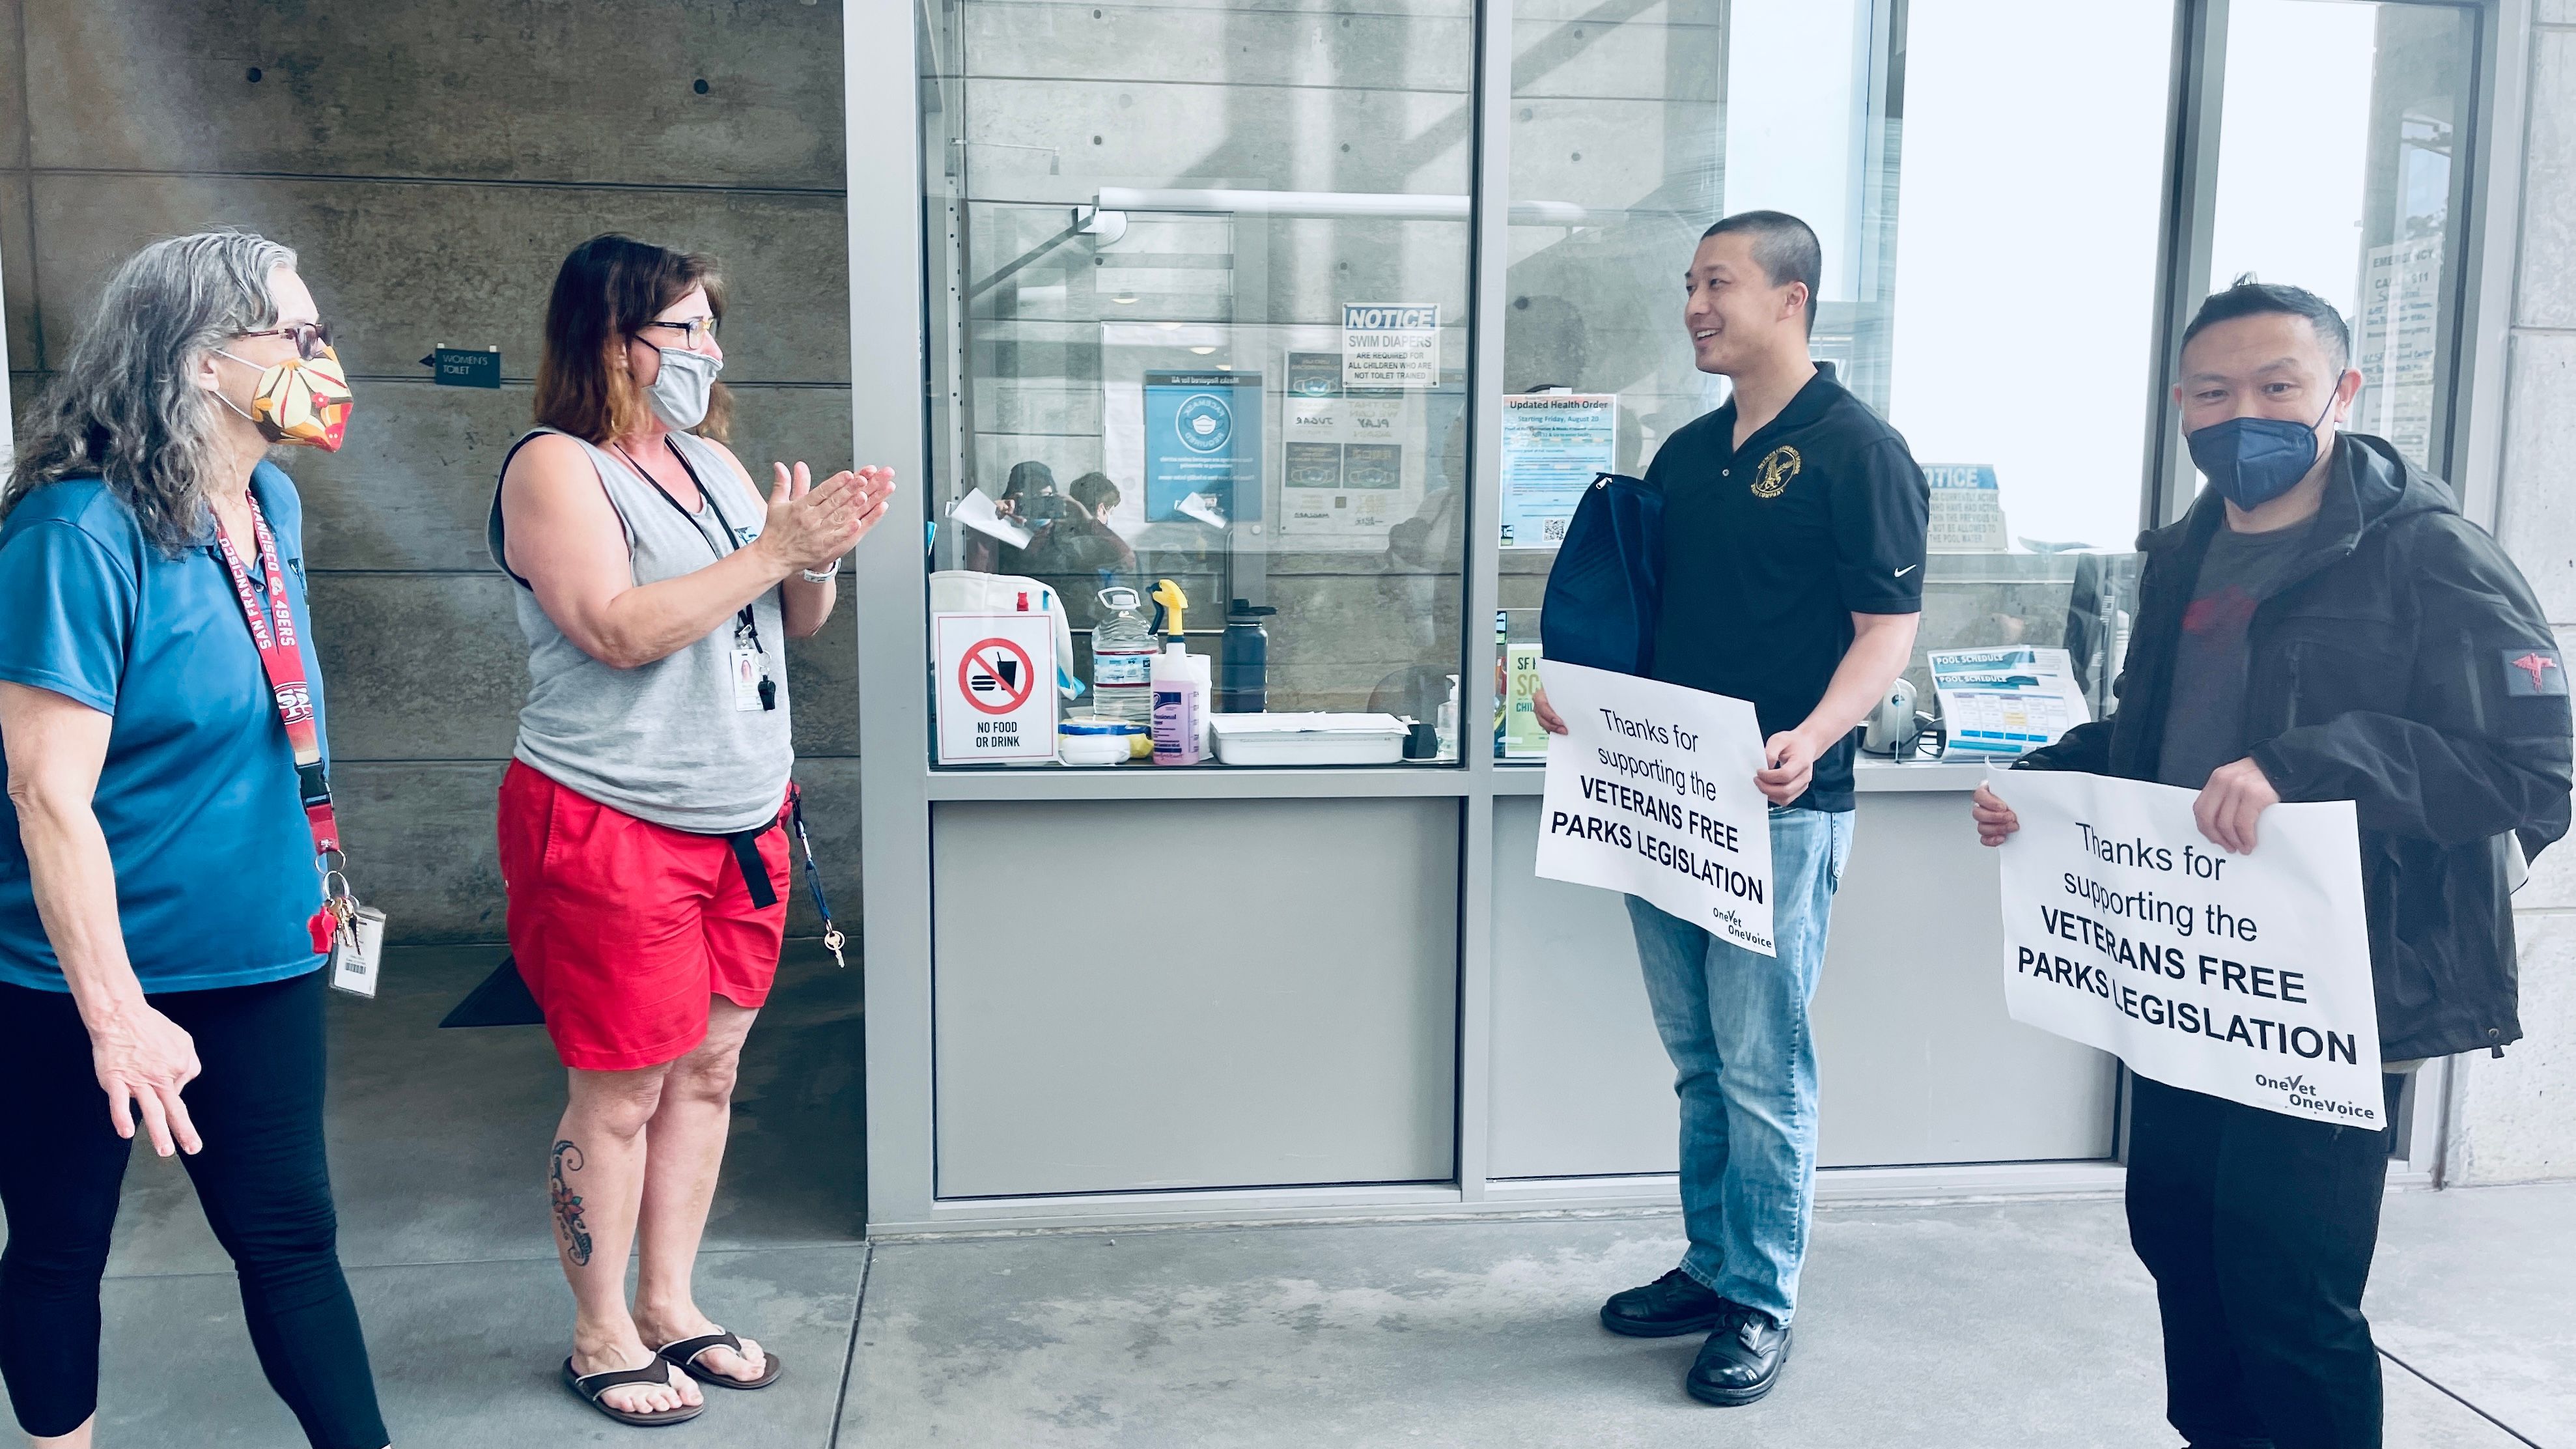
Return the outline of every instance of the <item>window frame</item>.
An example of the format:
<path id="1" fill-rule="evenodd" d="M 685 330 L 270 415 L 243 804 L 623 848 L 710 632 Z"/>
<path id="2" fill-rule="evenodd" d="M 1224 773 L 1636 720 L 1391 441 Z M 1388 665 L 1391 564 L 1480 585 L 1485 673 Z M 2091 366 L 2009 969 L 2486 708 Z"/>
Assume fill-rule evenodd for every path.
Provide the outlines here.
<path id="1" fill-rule="evenodd" d="M 2452 484 L 2468 517 L 2492 528 L 2502 443 L 2503 345 L 2513 279 L 2513 238 L 2517 233 L 2519 189 L 2509 181 L 2519 162 L 2518 138 L 2496 118 L 2521 115 L 2521 47 L 2499 44 L 2500 36 L 2527 36 L 2529 0 L 2319 0 L 2323 3 L 2380 3 L 2459 12 L 2470 22 L 2471 75 L 2455 143 L 2452 214 L 2462 218 L 2457 245 L 2446 248 L 2436 375 L 2446 388 L 2434 473 Z M 2197 488 L 2172 391 L 2179 378 L 2180 337 L 2191 315 L 2217 280 L 2211 275 L 2231 0 L 2178 0 L 2167 160 L 2158 329 L 2140 517 L 2142 531 L 2173 522 L 2185 513 Z"/>

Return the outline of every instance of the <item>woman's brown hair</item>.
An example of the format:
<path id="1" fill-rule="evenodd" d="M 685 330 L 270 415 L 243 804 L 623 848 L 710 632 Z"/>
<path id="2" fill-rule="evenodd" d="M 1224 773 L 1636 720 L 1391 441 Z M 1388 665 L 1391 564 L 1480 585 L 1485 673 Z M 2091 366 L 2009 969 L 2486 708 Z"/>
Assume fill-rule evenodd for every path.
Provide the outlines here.
<path id="1" fill-rule="evenodd" d="M 712 256 L 679 252 L 610 232 L 574 247 L 560 266 L 549 301 L 535 392 L 534 421 L 598 444 L 642 430 L 650 416 L 643 390 L 613 359 L 640 329 L 695 288 L 704 287 L 712 316 L 720 322 L 726 309 L 722 277 Z M 731 409 L 728 390 L 719 382 L 713 389 L 707 418 L 693 432 L 720 439 L 727 437 Z"/>

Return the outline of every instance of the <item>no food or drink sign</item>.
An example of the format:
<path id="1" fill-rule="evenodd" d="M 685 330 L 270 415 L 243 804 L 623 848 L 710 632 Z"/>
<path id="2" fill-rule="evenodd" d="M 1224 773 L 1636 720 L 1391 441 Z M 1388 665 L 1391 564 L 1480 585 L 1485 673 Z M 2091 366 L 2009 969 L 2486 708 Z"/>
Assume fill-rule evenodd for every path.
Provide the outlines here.
<path id="1" fill-rule="evenodd" d="M 1055 697 L 1051 686 L 1056 669 L 1051 616 L 1040 612 L 1000 614 L 934 614 L 939 762 L 945 764 L 1043 760 L 1054 758 Z"/>
<path id="2" fill-rule="evenodd" d="M 968 646 L 960 664 L 958 685 L 968 706 L 986 714 L 1008 716 L 1027 703 L 1034 680 L 1033 665 L 1025 649 L 1006 637 L 987 637 Z"/>

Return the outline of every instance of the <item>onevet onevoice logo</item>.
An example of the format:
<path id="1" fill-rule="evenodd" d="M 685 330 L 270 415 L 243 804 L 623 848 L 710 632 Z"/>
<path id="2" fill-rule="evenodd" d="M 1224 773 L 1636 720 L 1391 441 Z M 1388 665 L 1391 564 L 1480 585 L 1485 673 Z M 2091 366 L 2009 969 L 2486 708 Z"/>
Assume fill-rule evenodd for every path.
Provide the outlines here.
<path id="1" fill-rule="evenodd" d="M 1772 940 L 1754 934 L 1744 925 L 1739 911 L 1730 908 L 1712 910 L 1712 917 L 1728 938 L 1742 944 L 1768 949 L 1776 948 Z"/>
<path id="2" fill-rule="evenodd" d="M 2279 1076 L 2258 1072 L 2253 1075 L 2254 1084 L 2259 1088 L 2284 1094 L 2292 1107 L 2307 1111 L 2320 1111 L 2374 1125 L 2379 1125 L 2380 1109 L 2377 1105 L 2359 1106 L 2318 1096 L 2320 1089 L 2301 1075 Z"/>

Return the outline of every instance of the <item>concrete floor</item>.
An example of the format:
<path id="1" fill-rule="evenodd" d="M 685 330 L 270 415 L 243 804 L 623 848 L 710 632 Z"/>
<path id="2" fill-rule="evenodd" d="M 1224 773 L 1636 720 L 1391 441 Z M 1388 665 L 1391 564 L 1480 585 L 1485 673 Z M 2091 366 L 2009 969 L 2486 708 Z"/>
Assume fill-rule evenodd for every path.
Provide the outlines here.
<path id="1" fill-rule="evenodd" d="M 2116 1202 L 2072 1201 L 1832 1210 L 1818 1217 L 1794 1362 L 1775 1396 L 1745 1411 L 1704 1410 L 1678 1389 L 1696 1340 L 1634 1341 L 1603 1334 L 1590 1316 L 1602 1295 L 1662 1272 L 1679 1250 L 1671 1215 L 1013 1237 L 869 1246 L 859 1240 L 858 981 L 799 947 L 748 1054 L 735 1145 L 700 1269 L 702 1302 L 785 1357 L 788 1376 L 760 1394 L 720 1394 L 698 1422 L 649 1436 L 655 1446 L 1087 1446 L 2164 1444 L 2151 1287 L 2128 1253 Z M 561 1077 L 537 1029 L 439 1033 L 433 1023 L 498 955 L 482 949 L 399 952 L 376 1004 L 335 1001 L 334 1161 L 348 1262 L 397 1443 L 457 1448 L 631 1441 L 635 1436 L 573 1402 L 555 1379 L 570 1319 L 537 1188 Z M 2390 1199 L 2370 1308 L 2383 1345 L 2537 1445 L 2576 1446 L 2576 1186 L 2404 1194 Z M 257 1374 L 229 1272 L 175 1166 L 136 1155 L 108 1283 L 102 1446 L 293 1446 L 300 1438 Z M 2388 1368 L 2389 1445 L 2510 1447 L 2516 1438 L 2418 1377 Z"/>
<path id="2" fill-rule="evenodd" d="M 1679 1387 L 1699 1339 L 1629 1340 L 1603 1332 L 1592 1316 L 1600 1298 L 1669 1268 L 1681 1247 L 1673 1216 L 1034 1237 L 876 1247 L 845 1421 L 863 1445 L 1170 1446 L 1638 1446 L 2157 1445 L 2177 1442 L 2165 1426 L 2152 1286 L 2129 1252 L 2117 1202 L 2059 1202 L 1826 1211 L 1815 1225 L 1794 1356 L 1780 1390 L 1745 1410 L 1705 1409 Z M 2576 1188 L 2419 1195 L 2393 1204 L 2377 1315 L 2405 1342 L 2438 1341 L 2411 1359 L 2472 1398 L 2511 1402 L 2521 1418 L 2498 1414 L 2542 1445 L 2576 1445 L 2576 1253 L 2563 1229 L 2576 1215 Z M 2415 1377 L 2386 1372 L 2388 1445 L 2513 1449 L 2515 1438 Z M 2482 1243 L 2453 1256 L 2423 1246 L 2510 1222 L 2522 1248 L 2556 1234 L 2542 1258 L 2510 1258 Z M 2461 1299 L 2465 1284 L 2513 1277 L 2527 1289 L 2509 1322 Z M 2463 1257 L 2483 1266 L 2435 1291 Z"/>
<path id="3" fill-rule="evenodd" d="M 499 948 L 394 950 L 375 1003 L 332 997 L 331 1149 L 343 1255 L 365 1324 L 388 1423 L 400 1444 L 478 1449 L 618 1441 L 632 1433 L 575 1402 L 556 1377 L 569 1340 L 572 1302 L 556 1268 L 543 1195 L 545 1152 L 562 1105 L 563 1072 L 539 1027 L 438 1031 L 435 1022 L 499 960 Z M 746 1050 L 727 1173 L 713 1209 L 698 1277 L 702 1307 L 785 1358 L 789 1375 L 769 1391 L 726 1395 L 703 1419 L 653 1438 L 656 1445 L 823 1446 L 831 1441 L 864 1262 L 859 980 L 810 943 L 793 943 L 777 989 Z M 262 1380 L 245 1332 L 228 1260 L 206 1227 L 182 1168 L 143 1151 L 133 1154 L 109 1270 L 99 1442 L 102 1446 L 298 1446 L 303 1438 Z"/>

